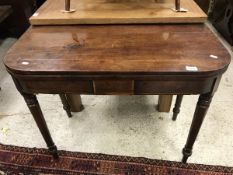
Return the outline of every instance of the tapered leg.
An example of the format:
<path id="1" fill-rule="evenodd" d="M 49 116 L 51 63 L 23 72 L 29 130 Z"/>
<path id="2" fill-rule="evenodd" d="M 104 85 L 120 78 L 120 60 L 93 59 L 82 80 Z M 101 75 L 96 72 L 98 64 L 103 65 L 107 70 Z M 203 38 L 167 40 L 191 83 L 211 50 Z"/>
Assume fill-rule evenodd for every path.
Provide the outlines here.
<path id="1" fill-rule="evenodd" d="M 173 109 L 173 115 L 172 120 L 175 121 L 176 120 L 178 115 L 180 112 L 180 107 L 182 102 L 183 96 L 184 95 L 177 95 L 175 106 Z"/>
<path id="2" fill-rule="evenodd" d="M 32 115 L 43 137 L 48 147 L 49 151 L 53 156 L 54 158 L 58 158 L 57 148 L 53 141 L 49 131 L 47 125 L 40 107 L 38 102 L 36 96 L 32 94 L 24 94 L 24 93 L 22 94 Z"/>
<path id="3" fill-rule="evenodd" d="M 69 118 L 73 117 L 72 116 L 71 112 L 71 108 L 68 102 L 65 94 L 59 94 L 60 97 L 63 104 L 63 108 L 66 112 Z"/>
<path id="4" fill-rule="evenodd" d="M 213 94 L 207 93 L 209 94 L 204 94 L 200 95 L 196 108 L 193 119 L 191 127 L 189 133 L 188 138 L 186 142 L 186 144 L 183 150 L 183 157 L 182 162 L 185 163 L 187 162 L 188 156 L 189 158 L 192 154 L 192 149 L 195 141 L 204 119 L 207 112 L 212 99 Z"/>

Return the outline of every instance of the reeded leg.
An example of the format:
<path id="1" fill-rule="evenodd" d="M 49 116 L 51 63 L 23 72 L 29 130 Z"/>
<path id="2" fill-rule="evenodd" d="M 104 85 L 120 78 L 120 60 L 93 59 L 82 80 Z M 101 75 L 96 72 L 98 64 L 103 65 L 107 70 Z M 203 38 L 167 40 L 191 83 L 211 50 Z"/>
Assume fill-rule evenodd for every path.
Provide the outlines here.
<path id="1" fill-rule="evenodd" d="M 53 141 L 49 131 L 47 125 L 40 107 L 38 102 L 36 96 L 32 94 L 24 94 L 24 93 L 22 94 L 32 115 L 43 137 L 48 147 L 49 151 L 53 156 L 53 157 L 57 159 L 58 157 L 57 148 Z"/>
<path id="2" fill-rule="evenodd" d="M 186 144 L 183 150 L 183 157 L 182 162 L 185 163 L 187 162 L 188 156 L 189 158 L 192 154 L 192 149 L 195 141 L 204 119 L 207 112 L 212 99 L 212 94 L 203 94 L 201 95 L 200 95 L 196 108 L 193 119 Z"/>
<path id="3" fill-rule="evenodd" d="M 59 94 L 60 97 L 63 105 L 63 108 L 66 112 L 69 118 L 73 117 L 72 116 L 71 112 L 71 108 L 68 102 L 65 94 Z"/>
<path id="4" fill-rule="evenodd" d="M 180 112 L 180 107 L 182 102 L 183 96 L 184 95 L 177 95 L 175 106 L 173 109 L 173 115 L 172 120 L 175 121 L 176 120 L 178 115 Z"/>

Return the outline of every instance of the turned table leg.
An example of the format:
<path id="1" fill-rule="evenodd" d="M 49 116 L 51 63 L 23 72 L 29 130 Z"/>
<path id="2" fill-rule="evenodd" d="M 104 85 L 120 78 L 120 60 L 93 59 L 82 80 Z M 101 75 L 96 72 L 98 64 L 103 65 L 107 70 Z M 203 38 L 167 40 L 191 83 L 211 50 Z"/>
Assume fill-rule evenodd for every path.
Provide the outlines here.
<path id="1" fill-rule="evenodd" d="M 183 150 L 183 157 L 182 162 L 185 163 L 187 162 L 188 156 L 189 158 L 192 154 L 192 149 L 195 141 L 204 119 L 207 112 L 213 96 L 211 93 L 207 93 L 209 94 L 204 94 L 200 95 L 196 108 L 191 126 L 186 144 Z"/>
<path id="2" fill-rule="evenodd" d="M 23 96 L 32 115 L 43 137 L 48 147 L 49 151 L 53 156 L 54 158 L 58 158 L 57 148 L 53 141 L 49 131 L 45 120 L 39 104 L 35 95 L 31 94 L 26 94 L 22 93 Z"/>
<path id="3" fill-rule="evenodd" d="M 175 121 L 176 120 L 178 115 L 180 112 L 180 107 L 182 102 L 183 96 L 184 95 L 177 95 L 176 102 L 175 103 L 175 107 L 173 109 L 173 115 L 172 120 Z"/>
<path id="4" fill-rule="evenodd" d="M 68 102 L 65 94 L 59 94 L 61 100 L 63 105 L 63 108 L 66 112 L 69 118 L 73 117 L 72 116 L 71 112 L 71 108 Z"/>

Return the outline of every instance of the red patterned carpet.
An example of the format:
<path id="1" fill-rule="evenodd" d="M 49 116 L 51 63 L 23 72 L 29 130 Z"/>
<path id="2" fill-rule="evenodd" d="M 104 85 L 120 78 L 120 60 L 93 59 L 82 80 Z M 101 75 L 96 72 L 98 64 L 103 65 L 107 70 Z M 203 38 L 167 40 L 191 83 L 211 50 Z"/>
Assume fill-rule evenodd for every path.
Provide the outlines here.
<path id="1" fill-rule="evenodd" d="M 80 175 L 99 175 L 101 174 L 108 175 L 112 174 L 117 175 L 233 175 L 233 168 L 228 167 L 216 166 L 211 166 L 192 164 L 184 164 L 176 162 L 157 160 L 148 159 L 144 158 L 139 158 L 123 156 L 118 156 L 99 154 L 82 153 L 74 152 L 63 151 L 59 151 L 60 158 L 56 161 L 49 155 L 45 149 L 27 148 L 13 146 L 1 145 L 0 143 L 0 175 L 2 171 L 7 175 L 37 175 L 41 174 L 45 175 L 50 174 L 71 175 L 75 174 Z"/>

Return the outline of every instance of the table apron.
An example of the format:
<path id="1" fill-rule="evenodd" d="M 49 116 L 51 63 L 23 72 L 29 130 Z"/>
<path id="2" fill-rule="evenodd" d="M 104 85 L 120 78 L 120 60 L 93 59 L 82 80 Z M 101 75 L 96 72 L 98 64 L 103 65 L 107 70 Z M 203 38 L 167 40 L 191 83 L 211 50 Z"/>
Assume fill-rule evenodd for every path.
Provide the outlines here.
<path id="1" fill-rule="evenodd" d="M 196 94 L 207 93 L 211 91 L 215 82 L 216 78 L 205 78 L 207 79 L 185 80 L 166 80 L 162 81 L 154 80 L 144 80 L 122 79 L 114 79 L 92 80 L 80 80 L 72 79 L 74 80 L 56 79 L 53 80 L 49 79 L 39 79 L 35 80 L 31 79 L 24 79 L 18 80 L 23 91 L 27 93 L 41 93 L 50 94 L 73 93 L 81 94 L 100 95 L 143 95 L 176 94 Z"/>

